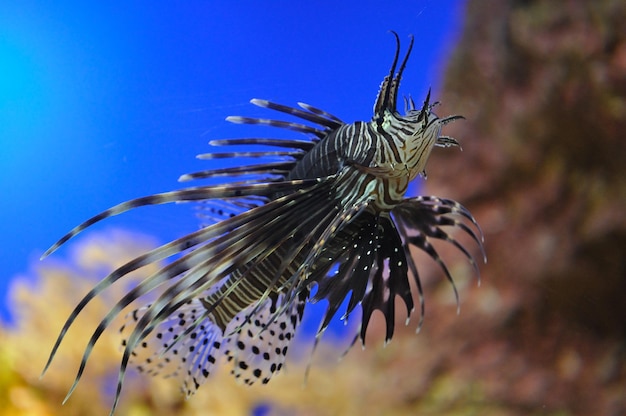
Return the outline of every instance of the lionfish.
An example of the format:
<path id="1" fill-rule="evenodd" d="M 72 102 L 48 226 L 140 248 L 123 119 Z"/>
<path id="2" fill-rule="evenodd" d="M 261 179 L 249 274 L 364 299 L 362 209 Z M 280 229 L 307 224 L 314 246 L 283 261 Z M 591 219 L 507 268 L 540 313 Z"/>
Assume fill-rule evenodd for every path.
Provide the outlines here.
<path id="1" fill-rule="evenodd" d="M 443 126 L 462 117 L 457 115 L 440 118 L 434 113 L 429 91 L 420 109 L 411 98 L 404 98 L 405 114 L 401 116 L 396 107 L 400 81 L 413 46 L 413 38 L 396 74 L 400 48 L 399 36 L 394 32 L 396 51 L 389 73 L 381 82 L 371 121 L 347 124 L 334 115 L 302 102 L 295 108 L 260 99 L 250 100 L 254 105 L 300 118 L 308 124 L 261 118 L 230 116 L 226 120 L 239 124 L 265 125 L 304 133 L 305 139 L 249 138 L 210 140 L 212 146 L 231 146 L 239 150 L 198 155 L 202 160 L 231 159 L 234 166 L 206 170 L 181 176 L 180 180 L 224 178 L 224 184 L 191 187 L 123 202 L 78 225 L 45 252 L 42 259 L 88 227 L 101 220 L 141 206 L 183 201 L 202 201 L 210 222 L 196 231 L 140 255 L 110 273 L 84 296 L 63 325 L 43 372 L 47 371 L 66 333 L 89 302 L 134 270 L 172 258 L 170 262 L 131 288 L 102 319 L 89 340 L 67 400 L 77 386 L 92 351 L 102 333 L 125 308 L 144 295 L 152 295 L 153 302 L 128 314 L 123 332 L 123 353 L 111 415 L 115 411 L 129 363 L 151 375 L 180 376 L 184 392 L 189 396 L 209 377 L 218 361 L 224 359 L 232 365 L 232 374 L 246 383 L 267 382 L 282 368 L 285 356 L 308 302 L 328 301 L 315 340 L 315 344 L 345 301 L 344 320 L 360 305 L 361 322 L 351 345 L 360 339 L 363 344 L 373 311 L 382 311 L 386 324 L 386 343 L 394 334 L 395 300 L 399 295 L 407 308 L 407 322 L 415 307 L 408 274 L 409 270 L 417 288 L 421 312 L 418 330 L 423 320 L 424 304 L 419 274 L 410 252 L 411 245 L 425 251 L 441 268 L 459 298 L 450 273 L 431 240 L 443 240 L 459 249 L 479 274 L 474 256 L 444 228 L 459 229 L 473 239 L 485 259 L 482 231 L 469 211 L 457 202 L 433 196 L 405 197 L 410 181 L 425 173 L 425 165 L 433 147 L 460 146 L 454 138 L 440 135 Z M 241 165 L 241 158 L 257 158 L 260 163 Z M 260 145 L 267 150 L 249 151 L 239 146 Z"/>

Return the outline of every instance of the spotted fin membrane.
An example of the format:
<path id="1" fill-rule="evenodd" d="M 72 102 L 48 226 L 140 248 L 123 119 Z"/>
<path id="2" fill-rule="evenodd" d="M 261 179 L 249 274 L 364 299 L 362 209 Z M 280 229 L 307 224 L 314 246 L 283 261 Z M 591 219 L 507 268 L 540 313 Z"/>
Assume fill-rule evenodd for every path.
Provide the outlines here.
<path id="1" fill-rule="evenodd" d="M 178 314 L 172 315 L 164 321 L 132 352 L 129 364 L 133 365 L 138 371 L 148 375 L 180 379 L 183 392 L 190 397 L 209 377 L 218 363 L 226 361 L 232 364 L 231 375 L 249 385 L 259 382 L 266 384 L 283 367 L 290 343 L 294 338 L 296 330 L 302 318 L 306 299 L 302 298 L 299 302 L 294 302 L 289 309 L 275 319 L 269 319 L 276 313 L 278 300 L 269 299 L 250 316 L 251 308 L 238 314 L 226 329 L 227 336 L 222 336 L 221 331 L 207 318 L 200 317 L 206 308 L 197 300 L 191 301 L 179 309 Z M 126 315 L 126 321 L 120 329 L 123 347 L 127 345 L 128 328 L 132 328 L 139 320 L 141 315 L 148 307 L 144 307 L 133 311 Z"/>

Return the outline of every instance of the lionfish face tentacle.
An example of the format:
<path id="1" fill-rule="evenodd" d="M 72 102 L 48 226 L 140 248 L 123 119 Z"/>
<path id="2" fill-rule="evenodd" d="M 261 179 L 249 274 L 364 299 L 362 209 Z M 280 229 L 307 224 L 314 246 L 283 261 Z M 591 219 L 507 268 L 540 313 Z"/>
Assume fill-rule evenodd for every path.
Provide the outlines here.
<path id="1" fill-rule="evenodd" d="M 413 37 L 396 74 L 400 51 L 400 39 L 395 32 L 396 48 L 390 71 L 381 84 L 371 120 L 346 123 L 330 113 L 301 102 L 297 108 L 254 98 L 251 104 L 296 118 L 300 122 L 233 116 L 226 119 L 237 124 L 263 125 L 303 133 L 304 139 L 281 139 L 258 137 L 211 140 L 210 146 L 232 146 L 233 151 L 220 151 L 197 156 L 204 160 L 223 159 L 231 165 L 182 175 L 180 181 L 204 179 L 223 181 L 217 185 L 191 187 L 136 199 L 119 204 L 76 226 L 43 254 L 43 258 L 94 223 L 137 207 L 183 201 L 199 201 L 203 228 L 147 252 L 114 270 L 85 295 L 68 317 L 54 345 L 43 373 L 48 369 L 65 336 L 81 311 L 93 300 L 119 281 L 130 281 L 130 273 L 142 267 L 170 261 L 148 277 L 131 286 L 97 325 L 84 351 L 69 397 L 79 382 L 92 351 L 106 328 L 128 307 L 135 306 L 121 330 L 123 351 L 112 415 L 117 405 L 128 364 L 148 374 L 180 377 L 185 394 L 193 394 L 221 360 L 232 364 L 232 374 L 246 383 L 267 382 L 280 370 L 308 302 L 327 301 L 314 346 L 347 299 L 342 318 L 347 320 L 360 305 L 361 323 L 354 340 L 364 343 L 371 316 L 376 309 L 383 313 L 386 325 L 385 342 L 390 342 L 394 333 L 396 296 L 407 306 L 407 324 L 415 307 L 409 275 L 413 276 L 420 303 L 419 331 L 423 321 L 425 308 L 418 268 L 411 254 L 411 245 L 427 253 L 441 268 L 447 279 L 454 285 L 449 269 L 435 247 L 437 241 L 455 246 L 479 274 L 476 259 L 452 231 L 458 230 L 477 245 L 485 259 L 482 231 L 468 210 L 455 201 L 431 196 L 405 197 L 409 182 L 424 171 L 432 148 L 459 146 L 457 139 L 440 135 L 443 126 L 461 116 L 437 117 L 429 92 L 420 108 L 410 96 L 405 101 L 405 115 L 397 113 L 398 89 L 413 46 Z M 256 160 L 254 164 L 241 164 L 241 158 Z M 260 146 L 260 151 L 240 147 L 250 145 Z"/>

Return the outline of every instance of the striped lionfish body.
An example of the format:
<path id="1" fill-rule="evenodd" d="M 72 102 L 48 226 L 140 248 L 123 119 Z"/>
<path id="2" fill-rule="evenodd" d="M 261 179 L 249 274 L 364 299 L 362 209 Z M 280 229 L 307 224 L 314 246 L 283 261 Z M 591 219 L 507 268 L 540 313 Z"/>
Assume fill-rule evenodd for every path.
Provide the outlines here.
<path id="1" fill-rule="evenodd" d="M 405 100 L 406 114 L 400 115 L 396 108 L 398 89 L 414 40 L 396 72 L 400 45 L 396 33 L 396 53 L 389 73 L 382 82 L 371 121 L 348 124 L 326 112 L 301 102 L 294 108 L 262 100 L 251 100 L 254 105 L 295 116 L 308 124 L 254 118 L 228 117 L 229 121 L 241 124 L 262 124 L 304 133 L 307 139 L 295 140 L 256 138 L 214 140 L 212 146 L 262 145 L 268 150 L 202 154 L 199 159 L 233 159 L 233 166 L 183 175 L 181 180 L 224 177 L 224 184 L 192 187 L 128 201 L 109 209 L 73 229 L 47 251 L 44 257 L 93 223 L 136 207 L 180 201 L 203 201 L 208 223 L 197 231 L 147 252 L 123 265 L 101 280 L 78 304 L 66 322 L 51 353 L 45 373 L 71 324 L 91 300 L 134 270 L 175 256 L 173 260 L 129 290 L 102 320 L 89 341 L 68 398 L 79 381 L 89 357 L 100 335 L 127 306 L 148 294 L 153 302 L 128 314 L 122 333 L 124 350 L 112 413 L 116 407 L 128 363 L 147 373 L 181 376 L 184 390 L 189 396 L 200 386 L 223 357 L 232 363 L 232 373 L 247 383 L 266 382 L 281 369 L 289 345 L 300 322 L 307 302 L 328 301 L 316 341 L 347 298 L 346 318 L 360 305 L 363 319 L 355 339 L 364 342 L 369 320 L 376 309 L 386 316 L 386 342 L 393 337 L 396 296 L 402 299 L 410 316 L 415 307 L 409 281 L 409 271 L 419 291 L 422 321 L 424 306 L 418 270 L 410 254 L 411 245 L 423 250 L 435 260 L 452 283 L 452 276 L 430 240 L 444 240 L 457 247 L 477 270 L 473 255 L 444 229 L 460 229 L 475 241 L 484 255 L 481 231 L 471 214 L 455 201 L 429 196 L 405 198 L 408 183 L 423 172 L 432 147 L 459 146 L 455 139 L 440 135 L 442 127 L 460 116 L 438 117 L 431 111 L 430 92 L 419 109 L 411 99 Z M 259 163 L 240 166 L 240 158 L 257 158 Z"/>

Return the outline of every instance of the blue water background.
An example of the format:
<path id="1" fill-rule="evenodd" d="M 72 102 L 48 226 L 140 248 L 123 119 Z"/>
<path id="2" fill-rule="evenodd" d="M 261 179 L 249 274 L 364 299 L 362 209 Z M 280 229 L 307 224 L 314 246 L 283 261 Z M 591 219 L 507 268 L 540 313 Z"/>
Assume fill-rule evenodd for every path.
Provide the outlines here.
<path id="1" fill-rule="evenodd" d="M 403 81 L 401 94 L 412 94 L 419 103 L 432 85 L 436 97 L 444 63 L 460 31 L 463 1 L 335 1 L 301 2 L 281 1 L 98 2 L 40 1 L 0 2 L 0 229 L 0 316 L 5 320 L 10 319 L 6 296 L 8 284 L 15 276 L 32 274 L 44 250 L 76 224 L 113 205 L 132 198 L 183 187 L 176 179 L 184 173 L 205 169 L 208 162 L 194 159 L 194 155 L 208 151 L 207 141 L 217 138 L 256 136 L 297 137 L 297 133 L 276 132 L 260 127 L 231 125 L 223 120 L 227 115 L 276 116 L 248 104 L 251 98 L 263 98 L 287 104 L 303 101 L 326 110 L 348 122 L 369 119 L 378 87 L 388 70 L 396 44 L 387 30 L 397 30 L 406 49 L 409 34 L 416 35 L 416 44 Z M 198 221 L 190 204 L 143 208 L 109 220 L 93 228 L 120 227 L 152 234 L 163 243 L 198 228 Z M 53 255 L 63 259 L 64 248 Z M 81 244 L 79 238 L 69 244 Z"/>

